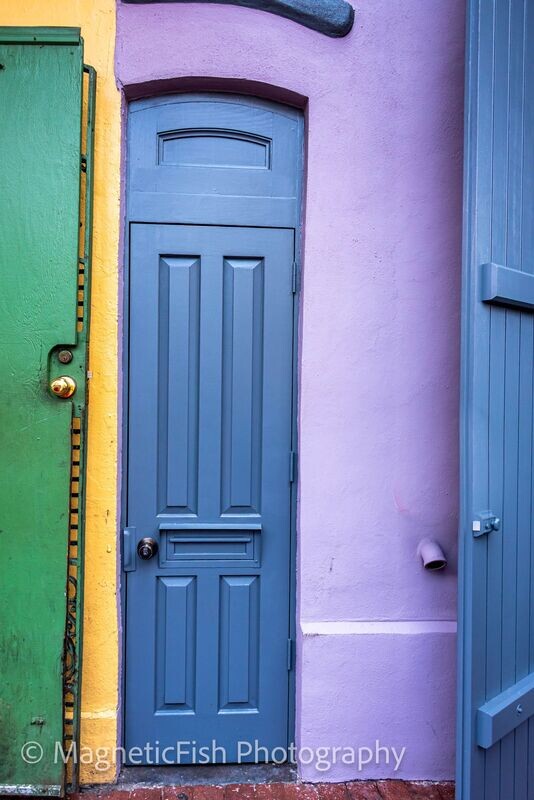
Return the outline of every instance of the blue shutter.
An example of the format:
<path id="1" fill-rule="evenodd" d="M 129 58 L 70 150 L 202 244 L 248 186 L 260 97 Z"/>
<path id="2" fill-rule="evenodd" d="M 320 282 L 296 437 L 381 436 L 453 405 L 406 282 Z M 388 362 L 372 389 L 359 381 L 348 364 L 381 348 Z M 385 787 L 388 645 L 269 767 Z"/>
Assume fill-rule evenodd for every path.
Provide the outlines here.
<path id="1" fill-rule="evenodd" d="M 457 797 L 467 800 L 519 800 L 533 795 L 534 746 L 534 552 L 532 541 L 533 484 L 534 240 L 534 3 L 529 0 L 471 0 L 468 7 L 465 156 L 462 351 L 459 685 Z"/>

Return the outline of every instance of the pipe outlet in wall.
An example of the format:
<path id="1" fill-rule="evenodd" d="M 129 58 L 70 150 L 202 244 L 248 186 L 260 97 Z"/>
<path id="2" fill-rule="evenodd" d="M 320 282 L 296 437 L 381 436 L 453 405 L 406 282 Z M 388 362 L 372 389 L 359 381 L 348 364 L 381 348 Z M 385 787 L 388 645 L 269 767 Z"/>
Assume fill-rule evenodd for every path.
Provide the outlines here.
<path id="1" fill-rule="evenodd" d="M 436 541 L 426 538 L 420 541 L 417 552 L 422 561 L 423 565 L 426 570 L 433 571 L 444 569 L 447 565 L 447 559 L 441 547 Z"/>

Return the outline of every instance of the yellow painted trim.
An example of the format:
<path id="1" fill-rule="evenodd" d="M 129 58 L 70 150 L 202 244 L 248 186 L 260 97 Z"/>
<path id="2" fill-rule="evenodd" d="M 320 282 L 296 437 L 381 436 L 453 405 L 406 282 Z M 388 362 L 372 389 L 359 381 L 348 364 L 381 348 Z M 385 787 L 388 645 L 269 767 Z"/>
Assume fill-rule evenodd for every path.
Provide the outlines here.
<path id="1" fill-rule="evenodd" d="M 24 2 L 2 2 L 0 8 L 0 24 L 8 26 L 65 26 L 80 27 L 84 43 L 84 58 L 97 72 L 92 290 L 91 294 L 90 387 L 87 488 L 84 641 L 81 747 L 113 751 L 117 744 L 117 714 L 119 691 L 119 638 L 117 588 L 117 450 L 118 363 L 117 340 L 118 300 L 118 254 L 120 199 L 120 95 L 114 79 L 115 0 L 24 0 Z M 114 779 L 117 767 L 112 764 L 103 769 L 102 764 L 83 764 L 81 768 L 82 782 L 106 782 Z"/>
<path id="2" fill-rule="evenodd" d="M 115 710 L 105 710 L 103 711 L 98 711 L 90 712 L 82 711 L 81 715 L 82 719 L 114 719 L 117 715 Z"/>

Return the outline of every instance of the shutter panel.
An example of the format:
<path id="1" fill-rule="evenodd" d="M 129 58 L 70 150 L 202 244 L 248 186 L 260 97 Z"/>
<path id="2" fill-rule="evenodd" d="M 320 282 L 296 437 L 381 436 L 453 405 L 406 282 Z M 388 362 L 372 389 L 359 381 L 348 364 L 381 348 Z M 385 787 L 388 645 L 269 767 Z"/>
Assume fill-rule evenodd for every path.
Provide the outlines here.
<path id="1" fill-rule="evenodd" d="M 467 800 L 527 800 L 527 780 L 534 781 L 534 732 L 534 578 L 533 513 L 534 254 L 534 4 L 528 0 L 470 0 L 468 10 L 465 158 L 462 341 L 459 689 L 457 797 Z"/>

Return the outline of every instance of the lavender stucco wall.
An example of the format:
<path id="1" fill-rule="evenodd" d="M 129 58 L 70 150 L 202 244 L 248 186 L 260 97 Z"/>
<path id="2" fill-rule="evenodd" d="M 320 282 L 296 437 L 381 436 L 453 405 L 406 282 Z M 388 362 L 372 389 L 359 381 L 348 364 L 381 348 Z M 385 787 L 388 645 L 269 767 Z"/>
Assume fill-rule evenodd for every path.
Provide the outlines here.
<path id="1" fill-rule="evenodd" d="M 464 0 L 360 0 L 352 34 L 336 41 L 267 13 L 229 6 L 192 4 L 118 5 L 116 66 L 118 80 L 128 96 L 189 86 L 246 87 L 273 99 L 292 96 L 307 99 L 307 155 L 304 260 L 300 352 L 298 584 L 297 742 L 302 746 L 373 746 L 375 742 L 407 748 L 398 776 L 417 778 L 451 778 L 454 764 L 454 727 L 459 293 Z M 338 763 L 325 773 L 303 764 L 300 773 L 308 780 L 392 776 L 392 766 L 370 764 L 359 774 L 355 765 Z M 444 574 L 424 574 L 415 554 L 419 538 L 431 535 L 441 541 L 451 564 Z"/>

